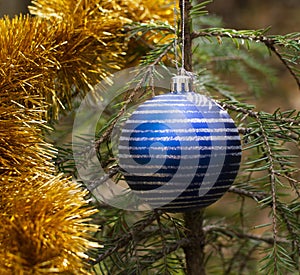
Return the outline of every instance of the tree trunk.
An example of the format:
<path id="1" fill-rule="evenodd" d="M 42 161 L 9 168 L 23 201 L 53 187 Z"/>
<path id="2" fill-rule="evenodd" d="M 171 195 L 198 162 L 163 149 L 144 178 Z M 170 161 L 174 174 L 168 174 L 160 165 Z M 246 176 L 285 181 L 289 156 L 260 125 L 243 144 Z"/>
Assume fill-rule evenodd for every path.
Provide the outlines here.
<path id="1" fill-rule="evenodd" d="M 184 15 L 184 37 L 182 42 L 184 42 L 184 65 L 183 63 L 185 70 L 192 72 L 192 45 L 191 30 L 191 26 L 190 11 L 192 7 L 192 6 L 189 0 L 180 0 L 181 20 L 182 20 Z M 183 12 L 183 2 L 184 1 L 185 9 Z"/>
<path id="2" fill-rule="evenodd" d="M 185 235 L 190 241 L 189 245 L 185 246 L 184 249 L 186 259 L 187 273 L 189 275 L 205 275 L 204 256 L 205 256 L 204 251 L 205 238 L 203 230 L 203 217 L 204 209 L 199 210 L 186 212 L 184 215 L 185 227 Z M 181 18 L 182 19 L 184 15 L 184 37 L 182 42 L 184 42 L 184 68 L 188 71 L 192 72 L 192 49 L 191 26 L 191 20 L 189 15 L 192 6 L 189 0 L 185 0 L 180 0 Z M 183 2 L 184 2 L 185 9 L 183 11 Z"/>
<path id="3" fill-rule="evenodd" d="M 203 209 L 195 211 L 191 211 L 184 214 L 185 228 L 185 232 L 186 238 L 190 241 L 188 246 L 184 247 L 185 256 L 186 260 L 187 272 L 188 275 L 205 275 L 205 270 L 204 261 L 205 256 L 204 252 L 205 238 L 203 230 L 203 215 L 204 211 Z"/>

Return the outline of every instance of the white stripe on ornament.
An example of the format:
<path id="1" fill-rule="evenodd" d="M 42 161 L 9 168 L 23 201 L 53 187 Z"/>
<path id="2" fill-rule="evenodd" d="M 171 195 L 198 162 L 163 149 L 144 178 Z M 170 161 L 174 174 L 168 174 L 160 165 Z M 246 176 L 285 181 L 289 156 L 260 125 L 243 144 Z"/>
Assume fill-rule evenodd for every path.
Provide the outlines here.
<path id="1" fill-rule="evenodd" d="M 238 130 L 235 128 L 212 128 L 214 129 L 206 128 L 197 128 L 179 129 L 175 129 L 177 128 L 171 129 L 147 129 L 143 130 L 137 129 L 128 129 L 124 128 L 123 130 L 122 128 L 122 133 L 175 133 L 202 133 L 200 132 L 207 133 L 222 133 L 227 132 L 234 133 L 238 133 Z"/>
<path id="2" fill-rule="evenodd" d="M 221 140 L 219 141 L 230 140 L 240 140 L 239 136 L 238 135 L 232 136 L 221 136 L 217 135 L 219 136 L 177 136 L 171 137 L 173 136 L 161 137 L 129 137 L 121 136 L 119 140 L 122 141 L 208 141 L 212 140 L 216 141 Z"/>
<path id="3" fill-rule="evenodd" d="M 228 150 L 240 150 L 240 146 L 208 146 L 210 145 L 204 146 L 174 146 L 170 147 L 150 146 L 127 146 L 119 145 L 119 149 L 121 150 L 125 149 L 134 150 L 146 150 L 151 148 L 151 150 L 208 150 L 208 149 L 216 151 L 219 150 L 224 150 L 225 147 L 227 151 Z"/>
<path id="4" fill-rule="evenodd" d="M 182 123 L 217 123 L 222 122 L 227 123 L 225 122 L 232 123 L 233 123 L 233 120 L 230 118 L 198 118 L 174 119 L 153 119 L 145 120 L 145 118 L 144 118 L 140 120 L 138 119 L 129 119 L 126 121 L 126 125 L 128 123 L 140 123 L 138 124 L 147 123 L 177 123 L 175 124 Z"/>

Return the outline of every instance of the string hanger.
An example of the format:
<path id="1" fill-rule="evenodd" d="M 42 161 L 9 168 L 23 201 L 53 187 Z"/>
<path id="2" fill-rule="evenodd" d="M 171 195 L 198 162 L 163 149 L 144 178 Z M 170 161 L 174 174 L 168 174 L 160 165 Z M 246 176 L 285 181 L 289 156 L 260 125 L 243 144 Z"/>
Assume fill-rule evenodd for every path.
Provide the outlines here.
<path id="1" fill-rule="evenodd" d="M 178 15 L 176 6 L 178 1 L 174 0 L 174 7 L 173 11 L 174 15 L 174 46 L 175 62 L 176 70 L 177 70 L 177 74 L 179 74 L 178 59 L 179 59 L 178 56 L 178 46 L 177 29 L 177 17 L 178 19 L 177 15 Z"/>
<path id="2" fill-rule="evenodd" d="M 193 90 L 193 83 L 194 77 L 193 73 L 188 71 L 184 68 L 185 60 L 184 55 L 185 57 L 185 27 L 184 29 L 185 23 L 185 2 L 186 1 L 182 0 L 181 24 L 181 36 L 182 34 L 181 41 L 181 66 L 179 69 L 178 62 L 179 59 L 177 47 L 178 48 L 177 24 L 177 17 L 176 0 L 174 2 L 174 27 L 175 35 L 174 44 L 175 60 L 175 64 L 177 71 L 177 75 L 171 78 L 171 92 L 173 93 L 192 92 Z"/>
<path id="3" fill-rule="evenodd" d="M 184 56 L 185 46 L 185 0 L 182 0 L 182 10 L 181 19 L 182 24 L 181 28 L 182 32 L 182 46 L 181 59 L 182 64 L 180 73 L 181 75 L 185 75 L 185 70 L 184 66 L 185 62 Z"/>
<path id="4" fill-rule="evenodd" d="M 179 69 L 178 62 L 179 58 L 178 51 L 178 42 L 177 29 L 177 25 L 178 13 L 176 7 L 177 2 L 178 1 L 174 0 L 174 32 L 175 36 L 174 43 L 175 63 L 175 64 L 177 71 L 177 75 L 186 76 L 190 76 L 193 74 L 191 73 L 186 71 L 185 67 L 184 69 L 185 60 L 184 55 L 185 57 L 184 51 L 185 53 L 185 30 L 184 25 L 185 27 L 185 9 L 186 9 L 184 0 L 182 0 L 182 4 L 181 23 L 181 27 L 180 25 L 181 31 L 181 66 Z"/>

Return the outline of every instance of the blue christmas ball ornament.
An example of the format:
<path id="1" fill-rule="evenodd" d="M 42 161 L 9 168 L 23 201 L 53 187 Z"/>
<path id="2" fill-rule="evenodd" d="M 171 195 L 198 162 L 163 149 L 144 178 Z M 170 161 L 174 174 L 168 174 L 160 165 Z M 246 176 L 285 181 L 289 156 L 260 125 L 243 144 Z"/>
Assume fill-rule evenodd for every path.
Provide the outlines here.
<path id="1" fill-rule="evenodd" d="M 161 209 L 171 212 L 183 212 L 208 206 L 218 200 L 228 189 L 233 182 L 238 172 L 241 158 L 241 144 L 239 134 L 234 122 L 225 110 L 213 100 L 203 95 L 192 92 L 191 78 L 187 76 L 176 76 L 172 78 L 171 93 L 157 96 L 145 102 L 137 108 L 127 120 L 122 130 L 119 143 L 119 165 L 126 181 L 136 195 L 152 208 Z"/>

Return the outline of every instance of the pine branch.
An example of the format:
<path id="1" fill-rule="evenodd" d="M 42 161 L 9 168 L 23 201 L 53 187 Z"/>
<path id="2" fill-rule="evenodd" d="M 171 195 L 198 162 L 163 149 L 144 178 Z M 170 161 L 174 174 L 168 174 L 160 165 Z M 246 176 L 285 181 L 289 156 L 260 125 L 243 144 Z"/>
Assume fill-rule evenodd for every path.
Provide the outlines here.
<path id="1" fill-rule="evenodd" d="M 299 185 L 300 181 L 300 180 L 297 180 L 293 178 L 290 174 L 291 173 L 286 172 L 279 174 L 281 173 L 276 172 L 277 177 L 278 176 L 281 176 L 287 179 L 290 184 L 290 185 L 293 189 L 297 195 L 298 200 L 300 197 L 300 191 L 297 185 Z M 283 163 L 282 166 L 283 170 L 285 170 L 284 165 L 283 167 Z"/>
<path id="2" fill-rule="evenodd" d="M 245 269 L 246 265 L 253 253 L 255 253 L 259 245 L 260 244 L 255 244 L 250 250 L 249 249 L 246 257 L 244 257 L 244 260 L 240 262 L 239 267 L 238 275 L 239 274 L 244 274 L 243 269 Z"/>
<path id="3" fill-rule="evenodd" d="M 275 275 L 279 272 L 278 267 L 278 257 L 277 244 L 278 240 L 277 215 L 277 207 L 276 186 L 276 171 L 274 162 L 274 158 L 271 146 L 269 142 L 269 138 L 267 133 L 261 120 L 258 114 L 257 114 L 255 118 L 257 121 L 259 125 L 262 136 L 266 150 L 266 154 L 268 158 L 268 162 L 269 162 L 268 168 L 270 180 L 271 189 L 272 201 L 272 215 L 273 235 L 274 241 L 273 245 L 274 249 L 274 266 L 273 270 Z"/>
<path id="4" fill-rule="evenodd" d="M 298 254 L 300 255 L 300 242 L 298 238 L 299 235 L 295 229 L 295 226 L 291 223 L 289 218 L 286 213 L 288 213 L 292 215 L 292 213 L 290 209 L 286 209 L 282 203 L 278 201 L 277 202 L 277 209 L 285 224 L 293 241 L 292 242 L 295 247 L 297 247 Z M 273 208 L 273 201 L 268 199 L 269 195 L 265 192 L 259 191 L 253 191 L 235 187 L 231 186 L 228 191 L 239 195 L 248 197 L 252 199 L 257 202 L 261 202 L 266 203 L 269 207 Z"/>
<path id="5" fill-rule="evenodd" d="M 274 133 L 274 137 L 284 140 L 289 139 L 287 140 L 292 141 L 296 143 L 297 145 L 299 142 L 299 136 L 292 132 L 284 133 L 283 133 L 278 132 Z M 238 130 L 241 135 L 250 135 L 255 132 L 256 129 L 248 127 L 247 128 L 243 127 L 239 127 Z M 260 134 L 259 132 L 257 133 L 256 131 L 255 135 L 259 135 Z M 291 178 L 291 180 L 295 181 L 296 180 Z"/>
<path id="6" fill-rule="evenodd" d="M 205 226 L 203 229 L 206 235 L 207 234 L 215 233 L 219 232 L 231 238 L 238 237 L 236 238 L 253 240 L 266 243 L 271 245 L 275 245 L 274 238 L 272 237 L 266 237 L 254 234 L 245 233 L 241 231 L 235 230 L 230 227 L 223 227 L 212 225 L 208 225 L 210 226 Z M 286 244 L 290 242 L 288 239 L 284 238 L 277 237 L 277 242 Z"/>
<path id="7" fill-rule="evenodd" d="M 242 113 L 252 118 L 257 118 L 258 115 L 262 113 L 263 112 L 259 112 L 253 111 L 254 107 L 254 106 L 243 104 L 239 102 L 235 101 L 236 102 L 230 101 L 223 101 L 219 103 L 224 106 L 223 107 L 229 110 L 232 110 L 238 113 Z M 277 121 L 280 123 L 287 123 L 292 124 L 298 126 L 300 121 L 300 114 L 299 114 L 294 118 L 285 117 L 275 118 L 270 116 L 269 119 L 273 121 Z"/>
<path id="8" fill-rule="evenodd" d="M 116 251 L 125 246 L 139 233 L 143 231 L 146 227 L 153 223 L 157 218 L 157 215 L 159 215 L 162 213 L 159 211 L 156 212 L 153 212 L 144 220 L 138 223 L 129 230 L 130 231 L 123 236 L 111 241 L 115 244 L 115 245 L 108 249 L 102 254 L 99 255 L 96 260 L 91 263 L 94 265 L 102 261 L 116 252 Z"/>
<path id="9" fill-rule="evenodd" d="M 264 192 L 250 191 L 242 188 L 238 188 L 233 186 L 231 186 L 228 191 L 229 192 L 230 192 L 244 196 L 251 198 L 256 201 L 261 201 L 265 200 L 268 196 L 268 194 Z"/>
<path id="10" fill-rule="evenodd" d="M 267 47 L 270 50 L 275 54 L 287 69 L 292 76 L 295 80 L 298 86 L 298 89 L 300 89 L 300 79 L 299 75 L 297 75 L 293 69 L 293 67 L 289 65 L 289 64 L 285 58 L 283 56 L 278 50 L 275 46 L 276 44 L 274 40 L 269 39 L 264 42 L 264 43 Z"/>
<path id="11" fill-rule="evenodd" d="M 78 157 L 83 156 L 85 160 L 91 159 L 91 156 L 94 155 L 94 151 L 99 152 L 101 144 L 102 144 L 108 141 L 115 126 L 119 119 L 123 116 L 127 109 L 129 105 L 150 76 L 151 77 L 153 73 L 155 67 L 164 57 L 170 50 L 174 46 L 170 42 L 164 49 L 155 59 L 155 60 L 150 63 L 152 64 L 148 64 L 142 72 L 136 77 L 140 80 L 136 84 L 134 89 L 129 93 L 127 97 L 122 103 L 122 107 L 110 122 L 110 124 L 106 127 L 97 140 L 91 142 L 91 144 L 87 147 L 83 148 L 83 150 L 77 154 Z M 69 155 L 68 157 L 59 159 L 57 163 L 61 164 L 65 162 L 69 161 Z M 81 169 L 80 160 L 77 165 L 77 169 Z M 81 165 L 85 165 L 84 161 Z"/>
<path id="12" fill-rule="evenodd" d="M 162 258 L 163 258 L 175 251 L 181 248 L 188 246 L 191 242 L 192 241 L 187 238 L 183 238 L 169 245 L 165 245 L 162 250 L 162 251 L 157 252 L 152 256 L 146 257 L 144 258 L 144 262 L 147 262 L 147 264 L 142 265 L 141 270 L 142 271 L 146 269 L 149 265 L 156 262 Z"/>
<path id="13" fill-rule="evenodd" d="M 161 258 L 163 258 L 164 264 L 164 266 L 167 266 L 167 260 L 166 258 L 169 253 L 175 250 L 170 249 L 167 245 L 166 239 L 165 239 L 163 227 L 161 221 L 160 216 L 157 214 L 156 218 L 159 229 L 160 238 L 162 239 L 162 243 L 163 249 L 161 253 L 158 253 L 161 255 L 156 255 L 155 259 L 157 260 Z M 174 249 L 176 249 L 176 246 L 173 246 Z M 156 257 L 158 256 L 159 258 Z"/>
<path id="14" fill-rule="evenodd" d="M 263 35 L 268 29 L 259 30 L 253 31 L 255 30 L 244 30 L 238 31 L 230 29 L 214 28 L 209 29 L 204 29 L 199 32 L 195 32 L 195 31 L 191 34 L 193 39 L 201 37 L 207 37 L 205 38 L 213 37 L 220 38 L 218 39 L 224 38 L 228 38 L 232 39 L 235 44 L 239 47 L 238 39 L 243 40 L 260 42 L 264 44 L 269 50 L 275 54 L 287 69 L 292 76 L 295 80 L 299 89 L 300 89 L 300 77 L 289 63 L 279 51 L 276 47 L 276 45 L 284 47 L 291 47 L 295 48 L 294 43 L 299 43 L 300 33 L 291 38 L 287 37 L 288 38 L 282 37 L 279 39 L 275 36 L 267 36 Z M 300 48 L 298 45 L 297 52 Z"/>

